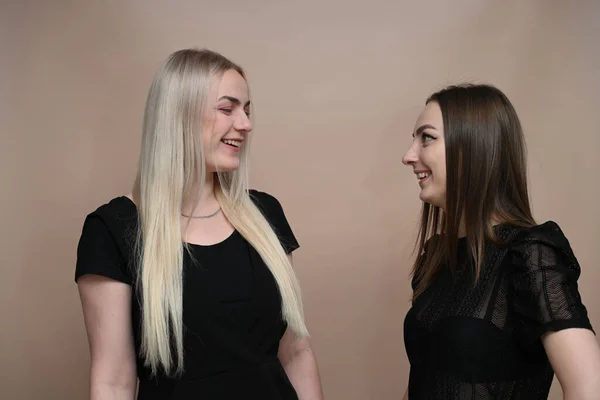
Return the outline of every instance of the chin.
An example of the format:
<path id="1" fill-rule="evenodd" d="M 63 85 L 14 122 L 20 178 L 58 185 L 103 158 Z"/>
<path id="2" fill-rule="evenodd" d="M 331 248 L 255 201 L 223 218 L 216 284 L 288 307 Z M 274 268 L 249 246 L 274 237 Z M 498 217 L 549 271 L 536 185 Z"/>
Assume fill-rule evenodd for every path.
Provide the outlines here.
<path id="1" fill-rule="evenodd" d="M 230 163 L 225 163 L 217 165 L 215 168 L 216 171 L 221 172 L 231 172 L 236 171 L 239 167 L 240 163 L 238 162 L 228 162 Z"/>
<path id="2" fill-rule="evenodd" d="M 421 192 L 419 197 L 421 201 L 422 201 L 431 205 L 432 206 L 443 208 L 443 202 L 442 202 L 435 196 L 433 196 L 429 194 Z"/>
<path id="3" fill-rule="evenodd" d="M 236 170 L 240 167 L 240 159 L 237 157 L 226 156 L 226 157 L 220 156 L 222 157 L 217 157 L 213 160 L 209 160 L 207 163 L 207 167 L 209 171 L 214 172 L 232 172 Z"/>

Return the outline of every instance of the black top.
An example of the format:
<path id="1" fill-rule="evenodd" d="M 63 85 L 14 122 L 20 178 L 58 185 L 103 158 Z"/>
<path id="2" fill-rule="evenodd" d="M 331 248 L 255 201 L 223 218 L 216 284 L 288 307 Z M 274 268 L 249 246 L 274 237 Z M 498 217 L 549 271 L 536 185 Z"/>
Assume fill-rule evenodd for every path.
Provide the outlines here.
<path id="1" fill-rule="evenodd" d="M 236 230 L 226 240 L 211 246 L 191 245 L 191 250 L 197 263 L 192 263 L 189 254 L 184 251 L 183 293 L 184 355 L 184 375 L 176 380 L 162 375 L 150 379 L 150 371 L 139 356 L 141 340 L 141 313 L 136 285 L 132 285 L 132 316 L 138 375 L 140 382 L 138 400 L 228 399 L 297 400 L 297 395 L 277 357 L 278 346 L 287 326 L 282 317 L 281 300 L 275 279 L 256 251 Z M 135 281 L 135 270 L 133 266 L 132 249 L 138 220 L 137 207 L 128 197 L 117 197 L 87 216 L 78 247 L 75 280 L 84 274 L 98 274 L 129 284 Z M 287 254 L 299 247 L 278 200 L 268 194 L 252 190 L 250 196 L 273 227 Z"/>
<path id="2" fill-rule="evenodd" d="M 510 399 L 534 400 L 547 398 L 554 374 L 541 341 L 541 334 L 573 327 L 592 329 L 578 291 L 579 265 L 566 238 L 556 222 L 547 223 L 527 229 L 501 225 L 494 227 L 507 246 L 487 245 L 479 283 L 473 286 L 473 264 L 467 261 L 466 239 L 459 239 L 459 262 L 454 274 L 447 268 L 443 269 L 424 293 L 418 297 L 406 316 L 404 326 L 405 344 L 410 363 L 409 396 L 410 400 L 453 399 L 467 400 Z M 428 246 L 434 246 L 435 240 L 430 240 Z M 413 279 L 413 290 L 417 282 Z"/>

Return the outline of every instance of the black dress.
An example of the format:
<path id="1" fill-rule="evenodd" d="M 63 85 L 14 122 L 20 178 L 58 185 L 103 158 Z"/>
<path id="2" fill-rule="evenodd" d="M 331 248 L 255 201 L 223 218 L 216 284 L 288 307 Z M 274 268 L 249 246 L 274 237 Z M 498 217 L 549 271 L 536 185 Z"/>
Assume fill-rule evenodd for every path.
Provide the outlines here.
<path id="1" fill-rule="evenodd" d="M 494 228 L 508 246 L 487 245 L 485 258 L 478 285 L 473 285 L 472 263 L 467 261 L 466 239 L 459 239 L 459 263 L 453 274 L 448 268 L 442 270 L 427 290 L 414 302 L 405 319 L 404 328 L 406 350 L 410 361 L 409 396 L 410 400 L 451 399 L 464 400 L 513 399 L 528 400 L 547 399 L 554 374 L 541 341 L 542 334 L 572 327 L 592 329 L 586 310 L 581 300 L 577 283 L 581 270 L 568 241 L 556 223 L 547 223 L 527 229 L 499 225 Z M 430 240 L 428 245 L 433 246 L 436 240 Z M 413 290 L 417 283 L 413 278 Z"/>
<path id="2" fill-rule="evenodd" d="M 192 263 L 188 254 L 184 251 L 183 317 L 184 329 L 184 375 L 176 380 L 162 375 L 152 378 L 139 355 L 141 341 L 140 330 L 141 312 L 135 285 L 132 285 L 132 309 L 133 335 L 137 357 L 137 369 L 140 382 L 138 400 L 230 399 L 297 400 L 297 395 L 277 357 L 279 342 L 287 327 L 282 318 L 280 296 L 275 280 L 257 252 L 236 230 L 226 240 L 212 246 L 190 245 L 197 264 Z M 132 256 L 132 247 L 138 219 L 136 206 L 126 197 L 117 197 L 86 217 L 78 247 L 75 280 L 86 273 L 102 275 L 131 285 L 135 280 Z M 299 247 L 280 204 L 274 197 L 262 192 L 250 191 L 251 197 L 273 227 L 288 254 Z"/>

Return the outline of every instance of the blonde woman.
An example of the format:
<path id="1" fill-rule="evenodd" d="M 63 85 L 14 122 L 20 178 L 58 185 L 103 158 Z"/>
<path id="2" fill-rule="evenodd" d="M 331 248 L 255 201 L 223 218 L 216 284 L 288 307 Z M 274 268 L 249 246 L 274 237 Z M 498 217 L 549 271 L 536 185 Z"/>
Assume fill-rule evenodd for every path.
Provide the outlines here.
<path id="1" fill-rule="evenodd" d="M 189 49 L 173 52 L 156 74 L 147 97 L 138 175 L 131 194 L 114 198 L 87 216 L 78 247 L 76 273 L 91 353 L 91 400 L 120 399 L 162 400 L 205 399 L 317 400 L 323 398 L 318 370 L 305 325 L 299 285 L 293 270 L 291 253 L 299 247 L 278 200 L 267 193 L 247 189 L 247 152 L 251 129 L 249 92 L 244 70 L 215 51 Z"/>

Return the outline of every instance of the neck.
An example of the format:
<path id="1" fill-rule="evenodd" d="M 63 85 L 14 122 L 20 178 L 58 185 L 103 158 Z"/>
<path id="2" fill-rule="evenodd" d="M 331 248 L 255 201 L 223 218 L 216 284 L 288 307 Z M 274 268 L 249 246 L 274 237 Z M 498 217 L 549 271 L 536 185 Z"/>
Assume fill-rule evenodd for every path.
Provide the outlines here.
<path id="1" fill-rule="evenodd" d="M 200 195 L 200 204 L 210 202 L 215 199 L 214 190 L 214 177 L 212 173 L 207 173 Z"/>
<path id="2" fill-rule="evenodd" d="M 202 215 L 209 214 L 218 209 L 219 205 L 214 193 L 214 177 L 212 173 L 208 173 L 203 183 L 202 188 L 199 194 L 198 204 L 194 203 L 194 198 L 192 197 L 185 202 L 182 208 L 183 214 L 188 215 Z M 191 193 L 196 193 L 198 190 L 198 186 L 196 185 Z"/>
<path id="3" fill-rule="evenodd" d="M 461 238 L 466 236 L 466 225 L 463 218 L 460 222 L 458 232 L 458 237 Z M 491 220 L 492 225 L 495 226 L 502 223 L 502 222 L 497 216 L 493 216 Z"/>

